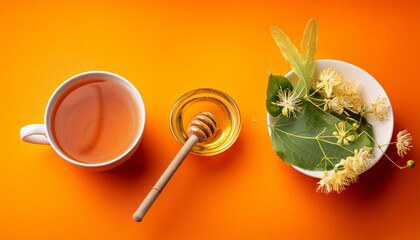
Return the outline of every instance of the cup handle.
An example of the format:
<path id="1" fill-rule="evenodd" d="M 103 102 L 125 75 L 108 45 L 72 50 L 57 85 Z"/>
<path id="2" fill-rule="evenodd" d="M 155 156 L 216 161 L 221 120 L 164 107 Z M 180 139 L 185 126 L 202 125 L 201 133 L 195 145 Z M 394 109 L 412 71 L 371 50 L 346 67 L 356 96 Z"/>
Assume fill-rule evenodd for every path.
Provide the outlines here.
<path id="1" fill-rule="evenodd" d="M 30 124 L 21 128 L 20 133 L 20 138 L 24 141 L 29 143 L 40 144 L 50 144 L 50 142 L 47 136 L 46 132 L 46 128 L 44 124 Z"/>

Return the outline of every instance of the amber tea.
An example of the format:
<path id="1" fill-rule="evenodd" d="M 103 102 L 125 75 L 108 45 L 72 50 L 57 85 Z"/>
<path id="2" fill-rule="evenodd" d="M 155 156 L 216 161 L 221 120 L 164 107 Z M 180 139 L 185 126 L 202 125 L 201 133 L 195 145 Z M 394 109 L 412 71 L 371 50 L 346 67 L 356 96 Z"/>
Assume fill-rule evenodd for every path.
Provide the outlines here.
<path id="1" fill-rule="evenodd" d="M 136 105 L 136 101 L 132 96 L 129 89 L 122 85 L 110 80 L 93 79 L 81 83 L 68 90 L 61 97 L 58 101 L 52 114 L 51 127 L 52 133 L 52 137 L 60 150 L 74 160 L 86 163 L 99 163 L 108 161 L 123 154 L 135 140 L 138 130 L 139 113 Z"/>

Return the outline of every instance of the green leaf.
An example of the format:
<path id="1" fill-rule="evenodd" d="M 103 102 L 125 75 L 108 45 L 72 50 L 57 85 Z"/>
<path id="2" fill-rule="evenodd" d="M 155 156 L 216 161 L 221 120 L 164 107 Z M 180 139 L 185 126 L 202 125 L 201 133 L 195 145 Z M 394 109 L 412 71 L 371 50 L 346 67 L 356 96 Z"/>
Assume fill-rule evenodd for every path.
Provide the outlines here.
<path id="1" fill-rule="evenodd" d="M 266 108 L 268 113 L 273 116 L 276 117 L 281 113 L 282 107 L 273 104 L 273 102 L 279 101 L 279 98 L 277 94 L 280 88 L 284 90 L 288 89 L 289 91 L 293 91 L 293 87 L 289 80 L 283 76 L 270 74 L 267 87 L 266 100 Z"/>
<path id="2" fill-rule="evenodd" d="M 315 71 L 315 64 L 314 57 L 317 50 L 318 30 L 318 28 L 317 23 L 315 19 L 310 19 L 308 22 L 306 27 L 304 33 L 301 44 L 301 54 L 303 62 L 305 66 L 306 72 L 307 76 L 304 76 L 305 80 L 305 81 L 309 80 L 308 82 L 305 82 L 307 88 L 311 88 L 310 87 L 310 80 L 314 73 Z"/>
<path id="3" fill-rule="evenodd" d="M 271 103 L 279 100 L 277 95 L 279 88 L 286 88 L 288 84 L 292 85 L 288 80 L 280 76 L 270 76 L 267 91 L 266 107 L 268 112 L 273 116 L 278 118 L 272 126 L 272 135 L 271 133 L 273 148 L 281 159 L 290 164 L 309 170 L 331 170 L 340 160 L 345 158 L 354 154 L 354 150 L 373 145 L 371 138 L 372 132 L 372 126 L 363 118 L 359 115 L 337 116 L 331 113 L 325 112 L 321 109 L 308 102 L 302 102 L 301 107 L 301 111 L 297 114 L 297 118 L 289 118 L 280 114 L 282 108 Z M 283 56 L 288 63 L 299 80 L 294 87 L 294 91 L 303 98 L 311 91 L 311 79 L 315 71 L 315 62 L 314 57 L 317 49 L 318 31 L 317 23 L 315 19 L 310 19 L 307 24 L 303 36 L 300 47 L 300 54 L 296 47 L 282 30 L 276 27 L 271 28 L 272 35 Z M 332 133 L 337 131 L 336 126 L 340 121 L 346 121 L 350 118 L 357 119 L 362 126 L 355 132 L 350 133 L 356 137 L 349 145 L 345 146 L 337 144 L 337 139 Z M 346 123 L 346 128 L 350 130 L 352 122 Z"/>
<path id="4" fill-rule="evenodd" d="M 297 49 L 290 40 L 288 36 L 280 29 L 274 26 L 271 29 L 273 37 L 281 52 L 286 61 L 289 63 L 292 69 L 296 75 L 300 80 L 304 80 L 306 74 L 303 73 L 307 70 L 305 70 L 305 66 Z M 303 89 L 298 89 L 296 90 L 300 92 Z"/>
<path id="5" fill-rule="evenodd" d="M 365 146 L 372 146 L 373 144 L 371 140 L 365 131 L 359 133 L 353 133 L 357 139 L 346 146 L 336 144 L 337 138 L 333 136 L 333 132 L 336 131 L 335 125 L 341 120 L 333 115 L 325 112 L 308 102 L 303 102 L 301 111 L 296 118 L 289 118 L 279 115 L 272 127 L 272 146 L 280 158 L 287 163 L 308 170 L 330 170 L 342 159 L 353 154 L 355 149 L 359 149 Z M 350 123 L 346 123 L 347 129 L 351 127 Z M 370 125 L 366 125 L 367 128 L 371 131 Z"/>
<path id="6" fill-rule="evenodd" d="M 287 35 L 280 29 L 274 26 L 271 29 L 272 34 L 274 39 L 280 50 L 283 56 L 299 79 L 299 80 L 295 87 L 297 93 L 303 95 L 309 93 L 311 80 L 313 74 L 315 69 L 314 56 L 316 51 L 317 39 L 317 24 L 315 19 L 310 19 L 305 29 L 303 37 L 301 44 L 301 53 L 300 55 L 295 45 L 291 41 Z"/>

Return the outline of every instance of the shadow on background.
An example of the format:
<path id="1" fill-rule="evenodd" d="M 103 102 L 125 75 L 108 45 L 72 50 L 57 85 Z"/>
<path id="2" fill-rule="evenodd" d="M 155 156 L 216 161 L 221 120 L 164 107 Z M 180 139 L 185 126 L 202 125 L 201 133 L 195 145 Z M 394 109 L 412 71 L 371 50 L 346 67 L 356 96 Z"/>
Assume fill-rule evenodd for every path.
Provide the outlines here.
<path id="1" fill-rule="evenodd" d="M 355 197 L 360 198 L 364 201 L 378 197 L 386 190 L 388 185 L 392 181 L 396 171 L 400 171 L 394 165 L 385 158 L 382 158 L 377 164 L 359 177 L 359 181 L 355 184 L 352 190 L 354 190 Z M 392 155 L 391 157 L 395 159 Z"/>
<path id="2" fill-rule="evenodd" d="M 390 186 L 395 179 L 396 176 L 400 170 L 389 161 L 386 157 L 382 157 L 372 168 L 359 176 L 358 182 L 354 183 L 340 194 L 335 194 L 331 201 L 339 210 L 342 206 L 337 205 L 343 205 L 352 208 L 352 212 L 355 214 L 363 215 L 375 208 L 382 199 L 386 199 L 390 192 L 389 193 Z M 397 154 L 394 146 L 390 146 L 388 149 L 387 154 L 390 158 L 398 162 L 404 162 Z"/>
<path id="3" fill-rule="evenodd" d="M 157 239 L 164 239 L 171 238 L 172 234 L 177 232 L 178 224 L 173 224 L 174 218 L 178 218 L 180 222 L 189 219 L 190 211 L 196 211 L 203 203 L 203 194 L 210 199 L 217 197 L 211 194 L 218 193 L 213 189 L 206 189 L 206 186 L 222 183 L 220 179 L 224 179 L 228 182 L 233 180 L 226 177 L 231 173 L 239 171 L 238 168 L 241 168 L 241 160 L 245 159 L 244 155 L 247 154 L 246 148 L 247 142 L 241 132 L 234 144 L 227 150 L 219 154 L 211 156 L 203 156 L 190 153 L 186 158 L 174 176 L 173 183 L 169 182 L 167 188 L 171 189 L 164 190 L 159 198 L 151 208 L 149 212 L 145 217 L 144 221 L 149 222 L 158 221 L 159 225 L 154 226 L 154 234 Z M 183 177 L 188 179 L 184 182 L 180 181 Z M 160 226 L 166 226 L 163 232 Z M 191 171 L 186 178 L 186 171 Z M 177 149 L 182 148 L 179 145 Z M 222 194 L 219 198 L 223 198 Z"/>
<path id="4" fill-rule="evenodd" d="M 107 180 L 120 182 L 124 184 L 129 184 L 134 182 L 138 182 L 145 179 L 150 178 L 153 172 L 154 167 L 152 163 L 155 159 L 159 158 L 158 154 L 158 150 L 156 148 L 156 142 L 159 139 L 153 139 L 153 134 L 146 128 L 140 144 L 138 148 L 134 154 L 125 162 L 116 168 L 101 172 L 98 172 L 95 177 L 102 177 L 107 179 Z"/>
<path id="5" fill-rule="evenodd" d="M 240 134 L 232 146 L 228 149 L 223 152 L 216 155 L 210 156 L 200 156 L 192 153 L 186 158 L 189 158 L 189 161 L 194 161 L 199 168 L 205 169 L 205 172 L 221 171 L 225 171 L 235 167 L 239 159 L 244 157 L 241 155 L 246 153 L 242 133 Z"/>

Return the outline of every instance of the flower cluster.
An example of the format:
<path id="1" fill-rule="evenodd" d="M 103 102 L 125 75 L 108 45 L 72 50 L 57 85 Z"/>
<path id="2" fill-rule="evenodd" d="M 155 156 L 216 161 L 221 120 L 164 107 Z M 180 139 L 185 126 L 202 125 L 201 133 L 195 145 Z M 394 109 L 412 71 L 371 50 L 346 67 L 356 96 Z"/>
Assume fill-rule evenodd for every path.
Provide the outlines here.
<path id="1" fill-rule="evenodd" d="M 367 114 L 380 122 L 387 121 L 392 114 L 389 100 L 385 97 L 379 96 L 373 101 L 364 99 L 365 93 L 357 79 L 346 79 L 336 68 L 330 67 L 321 70 L 316 74 L 315 54 L 317 49 L 318 27 L 316 19 L 310 19 L 307 24 L 299 50 L 282 30 L 276 27 L 271 27 L 271 33 L 283 56 L 288 63 L 297 78 L 297 82 L 292 83 L 284 76 L 277 76 L 270 74 L 267 88 L 266 109 L 270 115 L 277 118 L 270 126 L 274 134 L 271 134 L 273 148 L 284 162 L 309 171 L 324 171 L 324 176 L 318 183 L 317 191 L 326 193 L 335 192 L 339 193 L 358 180 L 359 175 L 375 164 L 372 149 L 382 151 L 384 156 L 400 169 L 411 168 L 415 165 L 413 160 L 408 160 L 405 166 L 400 166 L 395 162 L 384 152 L 383 147 L 388 145 L 395 144 L 399 156 L 404 157 L 413 146 L 411 134 L 406 130 L 399 132 L 396 141 L 383 145 L 378 144 L 372 135 L 373 127 L 368 121 Z"/>
<path id="2" fill-rule="evenodd" d="M 373 161 L 372 148 L 364 147 L 358 150 L 355 150 L 354 155 L 341 160 L 338 164 L 336 164 L 333 170 L 324 172 L 324 176 L 318 183 L 317 191 L 325 193 L 335 192 L 340 193 L 349 185 L 357 181 L 359 175 L 369 168 Z M 398 154 L 402 157 L 413 147 L 411 134 L 406 129 L 397 133 L 397 141 L 389 144 L 396 144 Z M 401 169 L 414 167 L 415 163 L 413 160 L 408 160 L 406 166 L 402 167 L 398 165 L 385 154 L 386 157 L 394 164 Z"/>
<path id="3" fill-rule="evenodd" d="M 389 116 L 390 106 L 387 102 L 386 98 L 378 97 L 374 103 L 371 103 L 371 107 L 370 111 L 362 95 L 362 88 L 360 83 L 351 81 L 346 81 L 340 73 L 333 68 L 329 67 L 322 70 L 317 78 L 314 79 L 312 83 L 312 87 L 315 92 L 320 94 L 323 99 L 323 110 L 328 111 L 330 110 L 338 114 L 344 114 L 348 115 L 348 112 L 363 115 L 366 113 L 372 113 L 374 117 L 381 121 L 387 120 Z"/>
<path id="4" fill-rule="evenodd" d="M 370 104 L 371 110 L 362 98 L 362 90 L 359 83 L 345 81 L 341 74 L 333 68 L 325 68 L 312 83 L 312 87 L 315 93 L 319 93 L 322 98 L 321 105 L 324 111 L 332 111 L 338 114 L 344 114 L 348 115 L 348 111 L 362 116 L 370 112 L 374 117 L 380 121 L 384 121 L 388 119 L 391 108 L 385 97 L 378 97 L 375 102 Z M 323 177 L 318 183 L 317 191 L 326 193 L 335 192 L 340 193 L 349 185 L 357 181 L 358 175 L 365 171 L 372 163 L 373 157 L 371 153 L 372 148 L 364 147 L 358 150 L 355 150 L 354 155 L 341 160 L 331 171 L 325 171 Z M 337 131 L 333 132 L 333 136 L 337 138 L 337 144 L 342 145 L 348 145 L 355 140 L 355 136 L 351 132 L 358 127 L 355 122 L 350 129 L 346 129 L 346 122 L 342 121 L 336 125 Z M 398 155 L 402 157 L 413 147 L 412 142 L 412 135 L 406 130 L 398 132 L 396 142 L 390 143 L 396 145 Z M 406 166 L 401 167 L 385 154 L 385 156 L 394 164 L 401 169 L 414 167 L 414 160 L 408 160 Z"/>
<path id="5" fill-rule="evenodd" d="M 353 183 L 357 181 L 359 175 L 369 167 L 373 160 L 373 157 L 371 153 L 372 148 L 364 147 L 358 150 L 355 150 L 354 155 L 341 160 L 338 164 L 336 164 L 333 170 L 329 172 L 327 171 L 324 172 L 324 176 L 318 183 L 317 191 L 320 191 L 325 193 L 329 193 L 333 191 L 340 193 L 348 186 Z"/>
<path id="6" fill-rule="evenodd" d="M 316 78 L 313 78 L 311 86 L 314 91 L 306 100 L 309 100 L 319 92 L 321 99 L 313 98 L 325 112 L 331 111 L 337 114 L 344 114 L 349 115 L 349 112 L 362 115 L 369 113 L 373 114 L 374 117 L 380 121 L 384 121 L 388 119 L 391 108 L 385 97 L 378 97 L 375 102 L 374 102 L 369 105 L 365 102 L 362 93 L 362 87 L 360 83 L 352 81 L 346 81 L 340 73 L 333 68 L 329 67 L 322 70 Z M 302 104 L 298 94 L 294 91 L 279 89 L 277 96 L 278 96 L 279 100 L 271 103 L 283 107 L 282 114 L 287 117 L 291 116 L 296 117 L 296 113 L 301 111 L 301 107 L 298 105 Z"/>
<path id="7" fill-rule="evenodd" d="M 333 68 L 329 67 L 322 70 L 318 76 L 312 80 L 311 86 L 314 91 L 308 96 L 302 97 L 294 91 L 279 89 L 277 96 L 279 100 L 271 103 L 282 107 L 282 114 L 286 117 L 297 117 L 297 113 L 301 111 L 301 106 L 302 101 L 307 101 L 312 103 L 321 109 L 325 112 L 332 112 L 336 114 L 349 116 L 349 112 L 362 116 L 366 114 L 371 114 L 380 121 L 384 121 L 388 119 L 391 108 L 385 97 L 378 97 L 374 103 L 366 104 L 362 95 L 362 88 L 360 83 L 345 80 L 343 76 Z M 317 191 L 326 193 L 335 192 L 340 193 L 349 185 L 357 181 L 359 175 L 369 168 L 373 162 L 372 147 L 363 147 L 360 149 L 356 149 L 353 155 L 341 160 L 338 164 L 335 164 L 334 169 L 330 171 L 324 171 L 324 176 L 318 183 Z M 349 128 L 346 121 L 341 121 L 336 124 L 336 130 L 332 134 L 337 140 L 336 145 L 346 146 L 356 140 L 355 132 L 359 126 L 356 121 Z M 413 147 L 411 134 L 406 130 L 397 133 L 397 140 L 389 144 L 396 144 L 398 155 L 402 157 Z M 394 164 L 401 169 L 409 167 L 414 167 L 414 160 L 408 160 L 406 166 L 401 167 L 385 154 L 385 156 Z"/>

